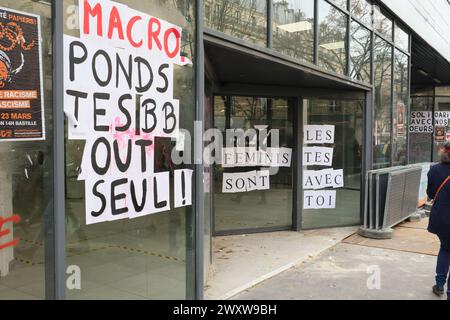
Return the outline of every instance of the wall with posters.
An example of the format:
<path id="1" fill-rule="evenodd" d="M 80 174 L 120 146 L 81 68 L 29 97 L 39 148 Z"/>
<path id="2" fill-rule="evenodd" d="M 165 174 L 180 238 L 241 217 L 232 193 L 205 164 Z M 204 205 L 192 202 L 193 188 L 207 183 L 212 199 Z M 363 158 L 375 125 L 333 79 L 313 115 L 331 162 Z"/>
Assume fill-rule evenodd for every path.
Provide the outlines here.
<path id="1" fill-rule="evenodd" d="M 0 25 L 1 31 L 0 50 L 0 141 L 18 141 L 45 140 L 44 102 L 41 33 L 40 16 L 28 13 L 0 7 Z"/>

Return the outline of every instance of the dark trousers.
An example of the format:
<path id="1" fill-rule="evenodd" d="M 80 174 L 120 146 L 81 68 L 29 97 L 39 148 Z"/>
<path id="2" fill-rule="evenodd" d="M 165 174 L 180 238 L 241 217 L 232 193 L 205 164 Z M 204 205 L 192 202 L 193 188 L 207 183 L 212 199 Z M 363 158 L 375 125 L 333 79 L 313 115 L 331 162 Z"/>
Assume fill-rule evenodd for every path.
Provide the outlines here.
<path id="1" fill-rule="evenodd" d="M 439 288 L 443 288 L 446 281 L 448 282 L 447 291 L 447 296 L 450 297 L 450 277 L 449 273 L 450 261 L 450 238 L 444 237 L 439 237 L 441 244 L 439 254 L 437 259 L 436 274 L 436 283 Z"/>

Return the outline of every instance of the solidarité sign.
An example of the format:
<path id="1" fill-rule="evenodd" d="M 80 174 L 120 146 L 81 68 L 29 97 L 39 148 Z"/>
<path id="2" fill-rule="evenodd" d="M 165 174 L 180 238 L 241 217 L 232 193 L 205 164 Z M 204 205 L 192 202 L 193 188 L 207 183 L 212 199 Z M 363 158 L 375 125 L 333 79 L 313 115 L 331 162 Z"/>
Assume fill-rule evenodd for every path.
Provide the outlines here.
<path id="1" fill-rule="evenodd" d="M 173 98 L 174 82 L 174 65 L 182 66 L 191 63 L 180 55 L 182 29 L 168 22 L 112 1 L 80 0 L 79 10 L 80 22 L 80 38 L 64 35 L 65 77 L 65 99 L 64 108 L 68 121 L 68 133 L 69 139 L 86 141 L 81 166 L 81 173 L 77 179 L 85 181 L 86 223 L 90 224 L 127 218 L 135 218 L 192 204 L 192 170 L 184 169 L 155 172 L 155 151 L 163 145 L 156 142 L 162 138 L 174 138 L 179 136 L 179 101 Z M 170 199 L 171 189 L 174 197 Z"/>
<path id="2" fill-rule="evenodd" d="M 40 16 L 0 7 L 0 141 L 35 140 L 45 140 L 44 102 L 43 89 L 41 55 Z"/>

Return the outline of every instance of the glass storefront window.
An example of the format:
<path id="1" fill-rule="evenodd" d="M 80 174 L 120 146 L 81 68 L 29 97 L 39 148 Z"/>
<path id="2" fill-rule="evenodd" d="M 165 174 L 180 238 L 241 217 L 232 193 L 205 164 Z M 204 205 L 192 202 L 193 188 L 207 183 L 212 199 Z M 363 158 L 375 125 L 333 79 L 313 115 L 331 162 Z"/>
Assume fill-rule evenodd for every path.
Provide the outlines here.
<path id="1" fill-rule="evenodd" d="M 372 27 L 372 5 L 370 1 L 368 0 L 351 0 L 350 3 L 350 11 L 352 15 L 358 19 L 365 25 L 369 27 Z"/>
<path id="2" fill-rule="evenodd" d="M 213 183 L 214 166 L 208 163 L 203 163 L 204 173 L 203 183 L 204 193 L 204 219 L 203 242 L 203 262 L 204 274 L 203 272 L 204 279 L 208 279 L 209 270 L 212 262 L 212 216 L 214 203 L 213 200 Z M 214 107 L 212 81 L 207 77 L 205 77 L 204 110 L 204 127 L 205 131 L 214 128 Z M 203 146 L 206 148 L 208 143 L 206 141 Z"/>
<path id="3" fill-rule="evenodd" d="M 435 162 L 439 161 L 439 149 L 445 141 L 445 137 L 447 133 L 450 133 L 450 123 L 449 119 L 450 109 L 450 95 L 448 95 L 449 90 L 448 86 L 446 91 L 444 88 L 446 87 L 439 87 L 439 94 L 444 94 L 438 96 L 437 92 L 435 92 L 435 97 L 434 101 L 435 105 L 435 110 L 434 121 L 435 119 L 434 128 L 434 135 L 433 140 L 434 142 L 433 159 Z M 439 129 L 441 129 L 444 136 L 440 139 L 438 138 L 439 134 Z"/>
<path id="4" fill-rule="evenodd" d="M 211 12 L 208 16 L 205 13 L 205 26 L 212 29 L 223 32 L 241 39 L 263 46 L 267 43 L 267 0 L 204 0 L 205 12 Z"/>
<path id="5" fill-rule="evenodd" d="M 253 230 L 263 228 L 284 228 L 289 229 L 292 225 L 292 210 L 293 184 L 292 167 L 281 167 L 275 172 L 271 172 L 269 179 L 270 183 L 270 189 L 231 193 L 223 192 L 223 180 L 225 174 L 236 173 L 244 175 L 249 172 L 255 171 L 269 170 L 263 166 L 227 167 L 216 164 L 214 176 L 214 193 L 215 209 L 214 228 L 216 233 L 228 233 L 243 230 Z M 230 98 L 230 109 L 225 111 L 230 120 L 228 129 L 245 130 L 254 129 L 258 126 L 268 126 L 268 130 L 279 129 L 279 148 L 294 148 L 293 121 L 293 106 L 289 99 L 274 99 L 270 98 L 234 96 Z M 223 97 L 216 97 L 215 118 L 215 123 L 222 123 L 223 116 L 221 112 Z M 250 140 L 245 139 L 245 146 L 249 148 Z M 232 143 L 236 143 L 235 138 Z M 261 146 L 261 141 L 257 146 Z"/>
<path id="6" fill-rule="evenodd" d="M 228 97 L 224 96 L 215 96 L 214 99 L 214 127 L 221 130 L 223 132 L 225 132 L 226 124 L 226 109 L 227 101 Z"/>
<path id="7" fill-rule="evenodd" d="M 411 163 L 418 163 L 423 162 L 438 161 L 438 154 L 439 150 L 446 138 L 446 136 L 450 131 L 449 119 L 450 109 L 450 87 L 441 86 L 437 87 L 412 87 L 411 110 L 409 122 L 409 155 Z"/>
<path id="8" fill-rule="evenodd" d="M 381 38 L 375 36 L 374 51 L 374 68 L 375 80 L 374 85 L 375 103 L 374 136 L 374 148 L 373 153 L 374 157 L 373 161 L 375 169 L 389 167 L 391 160 L 391 147 L 392 111 L 391 94 L 392 78 L 391 74 L 392 66 L 392 46 Z"/>
<path id="9" fill-rule="evenodd" d="M 388 40 L 391 41 L 393 40 L 393 23 L 392 19 L 388 18 L 382 11 L 379 6 L 375 5 L 374 4 L 373 15 L 373 22 L 374 30 L 381 34 L 384 37 Z"/>
<path id="10" fill-rule="evenodd" d="M 401 49 L 407 52 L 409 52 L 410 48 L 409 41 L 409 34 L 400 27 L 399 25 L 395 24 L 395 44 Z"/>
<path id="11" fill-rule="evenodd" d="M 393 149 L 393 161 L 394 165 L 405 165 L 407 161 L 407 128 L 409 109 L 408 105 L 409 97 L 409 57 L 405 54 L 396 49 L 394 55 L 394 108 L 393 112 L 394 116 L 393 121 L 393 138 L 394 142 Z"/>
<path id="12" fill-rule="evenodd" d="M 174 186 L 161 193 L 168 197 L 171 210 L 146 215 L 137 218 L 88 224 L 86 220 L 86 206 L 85 181 L 79 180 L 81 162 L 85 144 L 83 140 L 66 140 L 65 151 L 66 163 L 66 263 L 81 268 L 81 289 L 66 290 L 67 299 L 193 299 L 195 278 L 194 258 L 195 202 L 190 206 L 175 207 L 173 203 L 175 195 Z M 181 28 L 180 43 L 180 57 L 186 57 L 193 62 L 183 65 L 173 65 L 170 97 L 179 101 L 179 127 L 190 132 L 192 138 L 195 115 L 195 83 L 195 1 L 158 1 L 122 0 L 116 1 L 126 5 L 123 10 L 134 9 L 144 16 L 149 15 L 162 19 Z M 145 140 L 149 139 L 155 143 L 152 154 L 154 162 L 150 172 L 161 173 L 168 173 L 170 187 L 174 185 L 175 173 L 177 169 L 186 169 L 187 164 L 178 165 L 172 158 L 171 153 L 175 143 L 169 138 L 148 138 L 141 136 Z M 78 9 L 78 0 L 64 0 L 65 26 L 64 34 L 74 37 L 81 37 L 76 20 Z M 155 62 L 154 53 L 144 50 L 131 53 Z M 149 97 L 159 97 L 152 86 L 152 91 L 143 91 L 143 95 Z M 143 188 L 136 182 L 138 193 L 144 193 Z M 156 181 L 151 187 L 155 195 Z M 123 137 L 131 142 L 132 135 Z M 139 204 L 143 201 L 138 195 Z"/>
<path id="13" fill-rule="evenodd" d="M 309 62 L 313 62 L 314 48 L 314 0 L 275 0 L 273 3 L 273 48 L 277 51 L 292 57 L 301 59 Z"/>
<path id="14" fill-rule="evenodd" d="M 418 125 L 421 129 L 410 129 L 409 138 L 409 162 L 413 164 L 425 162 L 430 162 L 433 148 L 433 126 L 432 122 L 433 102 L 433 96 L 416 96 L 411 98 L 411 112 L 412 116 L 409 118 L 410 128 L 417 125 L 415 121 L 426 118 L 430 119 L 430 126 L 425 130 L 426 127 L 422 125 Z"/>
<path id="15" fill-rule="evenodd" d="M 53 215 L 53 139 L 52 114 L 53 98 L 52 82 L 53 78 L 52 35 L 52 6 L 51 1 L 6 0 L 0 2 L 0 8 L 8 13 L 8 17 L 1 15 L 2 31 L 0 37 L 0 65 L 2 69 L 0 94 L 13 90 L 23 90 L 35 93 L 35 97 L 28 102 L 33 112 L 26 112 L 22 109 L 9 109 L 1 107 L 0 169 L 0 300 L 24 300 L 45 298 L 45 268 L 51 268 L 51 262 L 45 259 L 52 254 L 50 249 L 45 246 L 46 240 L 49 235 L 48 224 Z M 25 119 L 30 116 L 33 121 L 44 122 L 45 140 L 33 141 L 32 131 L 38 127 L 32 124 L 19 128 L 17 123 L 14 127 L 7 127 L 4 120 Z M 36 114 L 40 116 L 42 107 L 44 118 L 35 118 Z M 4 77 L 4 71 L 8 72 L 9 82 Z M 23 43 L 20 42 L 19 33 L 23 34 Z M 18 41 L 16 45 L 11 45 L 12 41 Z"/>
<path id="16" fill-rule="evenodd" d="M 371 32 L 360 24 L 352 20 L 350 33 L 351 37 L 350 48 L 350 74 L 353 78 L 358 80 L 367 82 L 371 83 Z"/>
<path id="17" fill-rule="evenodd" d="M 342 12 L 324 0 L 319 0 L 319 66 L 331 71 L 341 74 L 345 74 L 347 60 L 346 56 L 347 48 L 347 15 Z"/>
<path id="18" fill-rule="evenodd" d="M 303 126 L 308 125 L 333 125 L 335 131 L 333 144 L 308 144 L 307 147 L 316 146 L 333 148 L 332 167 L 333 170 L 343 170 L 343 187 L 335 189 L 331 188 L 322 189 L 328 191 L 336 191 L 336 198 L 335 207 L 330 209 L 304 209 L 302 226 L 306 229 L 325 227 L 356 225 L 360 224 L 360 193 L 363 135 L 363 112 L 364 100 L 312 100 L 304 100 L 303 106 L 304 118 Z M 330 168 L 316 165 L 314 166 L 304 166 L 303 171 L 308 170 L 317 171 Z"/>

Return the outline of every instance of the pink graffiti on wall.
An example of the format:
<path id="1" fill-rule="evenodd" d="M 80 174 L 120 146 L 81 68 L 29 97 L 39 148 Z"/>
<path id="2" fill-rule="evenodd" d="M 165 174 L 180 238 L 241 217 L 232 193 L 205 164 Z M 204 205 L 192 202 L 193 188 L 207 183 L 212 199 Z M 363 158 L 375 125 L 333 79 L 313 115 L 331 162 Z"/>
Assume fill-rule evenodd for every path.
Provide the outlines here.
<path id="1" fill-rule="evenodd" d="M 5 236 L 9 234 L 10 234 L 11 230 L 9 229 L 2 230 L 4 224 L 9 223 L 7 222 L 12 222 L 16 224 L 20 222 L 21 219 L 19 215 L 15 214 L 10 217 L 5 219 L 5 218 L 0 217 L 0 239 Z M 19 243 L 19 239 L 13 239 L 12 241 L 2 244 L 0 241 L 0 250 L 2 250 L 6 248 L 15 246 Z"/>

